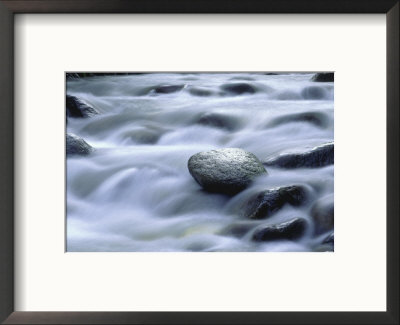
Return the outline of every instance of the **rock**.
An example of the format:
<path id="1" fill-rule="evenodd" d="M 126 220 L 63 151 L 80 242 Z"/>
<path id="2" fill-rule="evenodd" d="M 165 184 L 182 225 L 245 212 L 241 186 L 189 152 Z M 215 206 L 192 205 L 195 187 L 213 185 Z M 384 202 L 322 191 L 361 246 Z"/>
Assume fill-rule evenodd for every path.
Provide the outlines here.
<path id="1" fill-rule="evenodd" d="M 205 88 L 193 87 L 189 89 L 189 93 L 192 95 L 196 96 L 205 97 L 212 96 L 213 94 L 214 93 L 210 90 Z"/>
<path id="2" fill-rule="evenodd" d="M 334 224 L 334 198 L 333 194 L 320 198 L 312 207 L 310 213 L 315 223 L 315 234 L 321 234 L 327 231 L 333 230 Z"/>
<path id="3" fill-rule="evenodd" d="M 316 73 L 311 79 L 312 81 L 319 82 L 334 82 L 334 73 Z"/>
<path id="4" fill-rule="evenodd" d="M 323 99 L 327 97 L 327 91 L 323 88 L 316 86 L 308 86 L 310 87 L 306 87 L 302 90 L 301 94 L 304 99 L 308 99 L 313 100 Z"/>
<path id="5" fill-rule="evenodd" d="M 258 176 L 267 173 L 263 165 L 255 155 L 238 148 L 225 148 L 205 152 L 201 152 L 191 156 L 188 162 L 188 169 L 193 178 L 207 191 L 233 195 L 243 190 Z"/>
<path id="6" fill-rule="evenodd" d="M 265 73 L 265 75 L 280 75 L 278 73 L 268 72 L 270 73 Z"/>
<path id="7" fill-rule="evenodd" d="M 84 140 L 81 138 L 73 134 L 67 134 L 66 139 L 66 150 L 67 156 L 76 155 L 87 155 L 91 153 L 94 149 Z"/>
<path id="8" fill-rule="evenodd" d="M 285 123 L 296 122 L 307 122 L 319 127 L 326 127 L 329 123 L 327 115 L 322 112 L 304 112 L 302 113 L 290 114 L 278 117 L 273 120 L 272 121 L 269 125 L 272 126 L 277 126 Z"/>
<path id="9" fill-rule="evenodd" d="M 79 74 L 77 73 L 66 73 L 66 80 L 75 80 L 80 78 Z"/>
<path id="10" fill-rule="evenodd" d="M 333 246 L 334 242 L 334 232 L 331 232 L 330 234 L 323 239 L 322 244 L 332 244 Z"/>
<path id="11" fill-rule="evenodd" d="M 66 73 L 67 80 L 72 77 L 73 79 L 90 77 L 107 76 L 114 76 L 133 75 L 141 75 L 146 73 L 124 73 L 118 72 L 120 73 Z"/>
<path id="12" fill-rule="evenodd" d="M 292 220 L 278 224 L 273 225 L 261 226 L 255 230 L 251 240 L 258 242 L 262 241 L 289 240 L 295 240 L 301 238 L 304 234 L 307 228 L 307 221 L 302 218 L 294 218 Z"/>
<path id="13" fill-rule="evenodd" d="M 66 109 L 67 117 L 70 117 L 85 118 L 93 116 L 99 114 L 97 110 L 81 101 L 81 100 L 74 96 L 66 95 Z"/>
<path id="14" fill-rule="evenodd" d="M 128 141 L 139 144 L 152 144 L 156 143 L 163 134 L 165 132 L 149 129 L 143 128 L 125 132 L 123 135 L 123 139 L 128 139 Z"/>
<path id="15" fill-rule="evenodd" d="M 279 155 L 278 157 L 272 158 L 264 162 L 265 165 L 270 166 L 276 166 L 284 168 L 294 168 L 305 167 L 310 168 L 321 167 L 333 164 L 334 162 L 334 143 L 328 143 L 314 148 L 309 151 L 301 153 L 285 154 Z"/>
<path id="16" fill-rule="evenodd" d="M 298 206 L 305 202 L 307 198 L 307 191 L 305 187 L 297 185 L 291 185 L 293 186 L 279 187 L 281 188 L 270 189 L 263 191 L 257 194 L 248 200 L 243 210 L 243 216 L 252 219 L 261 219 L 269 217 L 273 213 L 277 211 L 282 208 L 285 204 L 289 204 L 293 206 Z"/>
<path id="17" fill-rule="evenodd" d="M 221 89 L 226 92 L 233 95 L 240 95 L 248 93 L 251 94 L 255 93 L 257 90 L 255 87 L 247 83 L 233 83 L 231 84 L 225 84 L 221 86 Z"/>
<path id="18" fill-rule="evenodd" d="M 154 87 L 154 92 L 158 94 L 167 94 L 177 92 L 183 89 L 184 87 L 184 85 L 162 85 L 164 86 L 159 86 L 155 88 Z"/>
<path id="19" fill-rule="evenodd" d="M 237 118 L 225 114 L 217 113 L 206 113 L 201 116 L 197 122 L 199 124 L 208 126 L 213 127 L 225 129 L 231 131 L 235 130 L 239 127 L 241 123 L 240 122 Z"/>

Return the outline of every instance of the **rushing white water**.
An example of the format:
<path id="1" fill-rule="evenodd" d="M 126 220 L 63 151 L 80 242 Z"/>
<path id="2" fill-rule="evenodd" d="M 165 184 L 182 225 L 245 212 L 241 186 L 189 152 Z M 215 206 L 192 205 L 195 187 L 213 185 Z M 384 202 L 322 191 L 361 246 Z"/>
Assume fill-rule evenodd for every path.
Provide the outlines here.
<path id="1" fill-rule="evenodd" d="M 267 167 L 269 175 L 258 178 L 249 188 L 233 197 L 203 191 L 188 172 L 187 163 L 190 156 L 201 151 L 227 147 L 238 147 L 253 153 L 262 161 L 285 152 L 306 150 L 321 144 L 333 141 L 333 82 L 311 82 L 312 74 L 289 74 L 269 75 L 253 73 L 193 74 L 151 74 L 116 76 L 100 76 L 67 81 L 67 93 L 76 96 L 97 109 L 101 114 L 88 118 L 68 118 L 67 132 L 78 135 L 95 148 L 95 152 L 88 156 L 67 157 L 67 251 L 317 251 L 321 236 L 315 238 L 309 230 L 299 241 L 278 241 L 266 243 L 251 242 L 250 234 L 240 238 L 222 234 L 224 228 L 243 219 L 238 212 L 238 207 L 252 194 L 264 189 L 285 185 L 302 184 L 310 188 L 312 198 L 302 207 L 286 206 L 266 220 L 253 221 L 255 225 L 281 222 L 296 217 L 303 217 L 311 223 L 310 208 L 315 200 L 333 192 L 333 167 L 285 169 Z M 196 123 L 201 114 L 215 112 L 230 116 L 237 122 L 231 130 Z M 255 93 L 236 96 L 221 94 L 221 85 L 235 82 L 245 82 L 260 89 Z M 318 112 L 325 119 L 321 126 L 307 121 L 289 121 L 274 124 L 277 118 L 302 112 Z M 158 94 L 148 90 L 157 85 L 185 85 L 182 90 L 167 94 Z M 318 99 L 312 99 L 304 89 L 310 86 L 318 87 Z M 198 96 L 198 88 L 207 93 L 207 96 Z"/>

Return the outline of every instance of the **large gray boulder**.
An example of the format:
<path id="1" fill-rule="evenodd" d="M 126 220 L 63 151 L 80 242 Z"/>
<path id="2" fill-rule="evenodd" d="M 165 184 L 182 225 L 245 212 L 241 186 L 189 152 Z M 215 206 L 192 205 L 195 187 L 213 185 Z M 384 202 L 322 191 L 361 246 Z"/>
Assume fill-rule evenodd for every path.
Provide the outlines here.
<path id="1" fill-rule="evenodd" d="M 270 166 L 275 166 L 283 168 L 296 168 L 305 167 L 310 168 L 321 167 L 333 164 L 334 162 L 334 143 L 327 143 L 316 147 L 308 151 L 300 153 L 293 153 L 283 154 L 272 158 L 264 162 L 265 165 Z"/>
<path id="2" fill-rule="evenodd" d="M 205 152 L 201 152 L 194 155 L 188 160 L 188 168 L 190 173 L 197 182 L 207 191 L 233 195 L 245 189 L 256 177 L 268 173 L 258 158 L 253 154 L 238 148 L 225 148 L 223 149 L 213 150 Z"/>
<path id="3" fill-rule="evenodd" d="M 66 139 L 66 150 L 67 156 L 78 155 L 87 155 L 91 153 L 94 150 L 86 141 L 79 137 L 73 134 L 67 134 Z"/>

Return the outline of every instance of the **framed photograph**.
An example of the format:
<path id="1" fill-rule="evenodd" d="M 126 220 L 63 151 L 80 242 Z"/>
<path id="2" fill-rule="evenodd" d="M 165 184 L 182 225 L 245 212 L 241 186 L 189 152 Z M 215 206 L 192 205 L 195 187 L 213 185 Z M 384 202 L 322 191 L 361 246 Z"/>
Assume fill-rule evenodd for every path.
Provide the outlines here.
<path id="1" fill-rule="evenodd" d="M 73 324 L 283 324 L 315 323 L 326 324 L 398 324 L 399 197 L 399 1 L 276 1 L 250 2 L 218 1 L 186 2 L 86 0 L 80 1 L 0 1 L 0 52 L 2 156 L 0 210 L 1 233 L 0 320 L 6 324 L 68 323 Z"/>

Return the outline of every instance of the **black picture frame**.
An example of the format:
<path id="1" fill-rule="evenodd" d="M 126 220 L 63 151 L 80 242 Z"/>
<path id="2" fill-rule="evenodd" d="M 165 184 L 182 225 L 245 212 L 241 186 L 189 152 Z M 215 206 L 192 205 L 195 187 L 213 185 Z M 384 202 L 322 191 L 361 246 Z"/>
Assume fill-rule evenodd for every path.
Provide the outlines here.
<path id="1" fill-rule="evenodd" d="M 399 154 L 399 0 L 203 0 L 14 0 L 0 0 L 0 165 L 0 321 L 9 324 L 399 324 Z M 14 311 L 14 164 L 14 128 L 13 87 L 14 77 L 14 15 L 19 13 L 179 13 L 183 14 L 200 13 L 380 13 L 386 14 L 387 34 L 387 312 L 382 312 L 24 312 Z"/>

